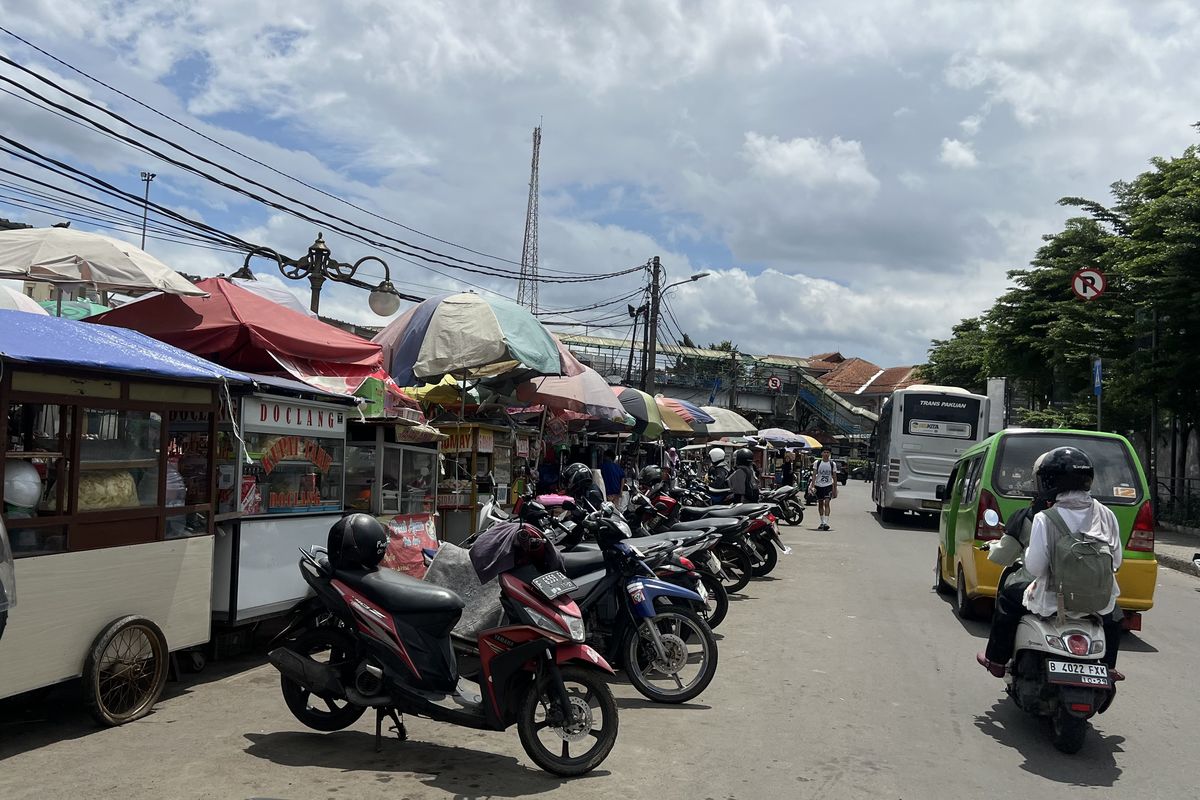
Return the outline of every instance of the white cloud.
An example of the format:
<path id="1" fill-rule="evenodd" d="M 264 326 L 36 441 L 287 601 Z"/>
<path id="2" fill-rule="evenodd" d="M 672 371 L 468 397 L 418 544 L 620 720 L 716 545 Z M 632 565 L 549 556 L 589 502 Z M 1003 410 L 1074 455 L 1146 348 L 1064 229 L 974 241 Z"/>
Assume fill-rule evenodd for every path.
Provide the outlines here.
<path id="1" fill-rule="evenodd" d="M 816 138 L 799 138 L 783 141 L 774 136 L 766 137 L 754 132 L 746 132 L 742 152 L 744 158 L 749 161 L 753 172 L 764 177 L 789 179 L 809 188 L 828 186 L 842 186 L 855 188 L 872 195 L 879 189 L 879 182 L 868 167 L 861 142 L 844 140 L 836 136 L 826 143 Z"/>
<path id="2" fill-rule="evenodd" d="M 976 155 L 970 143 L 966 143 L 956 139 L 943 138 L 939 158 L 942 163 L 956 169 L 967 169 L 974 168 L 978 163 Z"/>
<path id="3" fill-rule="evenodd" d="M 974 114 L 963 119 L 959 124 L 965 135 L 972 137 L 978 134 L 983 122 L 983 116 L 980 114 Z"/>

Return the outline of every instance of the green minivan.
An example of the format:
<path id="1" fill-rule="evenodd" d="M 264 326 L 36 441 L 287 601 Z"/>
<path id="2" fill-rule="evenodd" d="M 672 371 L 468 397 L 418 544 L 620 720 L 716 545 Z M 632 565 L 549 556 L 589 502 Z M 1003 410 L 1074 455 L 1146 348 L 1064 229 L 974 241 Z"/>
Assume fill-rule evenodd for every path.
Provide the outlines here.
<path id="1" fill-rule="evenodd" d="M 944 487 L 937 487 L 942 502 L 936 570 L 937 590 L 955 593 L 958 615 L 969 620 L 974 614 L 977 599 L 994 598 L 1002 570 L 978 546 L 1001 537 L 1006 519 L 1030 503 L 1034 493 L 1033 464 L 1039 455 L 1058 446 L 1075 446 L 1087 454 L 1096 470 L 1091 495 L 1111 509 L 1117 517 L 1124 545 L 1123 562 L 1116 576 L 1121 592 L 1118 604 L 1126 613 L 1128 628 L 1139 629 L 1141 612 L 1152 608 L 1157 569 L 1154 547 L 1154 519 L 1146 480 L 1140 461 L 1129 441 L 1118 434 L 1078 430 L 1009 428 L 995 434 L 967 450 L 957 461 Z"/>

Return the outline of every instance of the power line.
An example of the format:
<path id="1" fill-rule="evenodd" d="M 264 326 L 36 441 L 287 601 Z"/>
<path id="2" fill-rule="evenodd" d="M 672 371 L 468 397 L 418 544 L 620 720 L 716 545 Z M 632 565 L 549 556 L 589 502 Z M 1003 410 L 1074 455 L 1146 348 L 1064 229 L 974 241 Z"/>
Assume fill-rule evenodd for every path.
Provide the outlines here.
<path id="1" fill-rule="evenodd" d="M 630 293 L 593 304 L 576 308 L 537 312 L 539 315 L 556 314 L 564 314 L 575 313 L 597 309 L 627 301 L 632 298 L 644 292 L 644 288 L 640 287 Z"/>
<path id="2" fill-rule="evenodd" d="M 320 194 L 371 216 L 432 240 L 477 255 L 520 266 L 521 262 L 474 249 L 458 243 L 440 238 L 369 210 L 283 171 L 230 146 L 198 130 L 185 122 L 155 108 L 56 56 L 1 25 L 0 31 L 21 42 L 30 48 L 80 76 L 99 85 L 132 102 L 146 110 L 175 124 L 225 150 Z M 566 275 L 579 274 L 571 271 L 549 269 Z"/>

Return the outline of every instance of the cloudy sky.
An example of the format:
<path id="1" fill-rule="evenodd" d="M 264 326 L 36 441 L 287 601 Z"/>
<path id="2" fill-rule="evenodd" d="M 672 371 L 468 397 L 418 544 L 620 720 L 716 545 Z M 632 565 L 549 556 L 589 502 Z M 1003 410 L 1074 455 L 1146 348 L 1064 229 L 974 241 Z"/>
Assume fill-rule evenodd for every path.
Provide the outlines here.
<path id="1" fill-rule="evenodd" d="M 671 291 L 669 300 L 677 326 L 701 343 L 731 338 L 747 351 L 801 355 L 836 349 L 888 365 L 923 361 L 930 337 L 944 336 L 958 319 L 983 309 L 1065 215 L 1054 203 L 1064 194 L 1104 198 L 1111 181 L 1134 176 L 1152 156 L 1174 154 L 1195 141 L 1200 109 L 1200 13 L 1191 2 L 759 2 L 523 2 L 154 0 L 0 0 L 0 24 L 60 58 L 228 146 L 367 210 L 356 210 L 217 146 L 0 34 L 0 52 L 193 151 L 332 214 L 430 249 L 510 269 L 521 253 L 532 128 L 542 121 L 540 250 L 543 274 L 612 272 L 660 255 L 671 282 L 705 269 L 711 277 Z M 265 207 L 6 94 L 0 94 L 3 134 L 137 193 L 139 170 L 154 170 L 153 200 L 247 240 L 299 256 L 319 226 Z M 422 295 L 449 288 L 517 294 L 513 280 L 418 266 L 325 230 L 337 258 L 385 255 L 400 288 Z M 598 283 L 543 286 L 541 307 L 567 309 L 628 294 L 643 278 L 635 275 Z M 236 255 L 152 240 L 147 248 L 182 271 L 214 274 L 238 267 Z M 326 289 L 321 311 L 358 322 L 375 323 L 362 291 L 334 285 Z M 53 218 L 9 203 L 0 215 L 44 224 Z M 574 316 L 613 325 L 619 305 Z M 34 169 L 0 153 L 0 166 L 33 176 Z M 591 330 L 623 338 L 625 328 Z M 0 74 L 30 83 L 7 65 Z"/>

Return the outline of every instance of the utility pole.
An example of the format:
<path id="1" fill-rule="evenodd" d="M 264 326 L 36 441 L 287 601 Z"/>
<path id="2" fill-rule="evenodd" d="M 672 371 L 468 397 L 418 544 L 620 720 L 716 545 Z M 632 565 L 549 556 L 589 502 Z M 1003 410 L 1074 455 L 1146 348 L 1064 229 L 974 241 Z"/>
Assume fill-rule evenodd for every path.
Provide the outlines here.
<path id="1" fill-rule="evenodd" d="M 653 396 L 656 390 L 655 369 L 655 364 L 657 357 L 657 331 L 659 316 L 661 264 L 659 256 L 654 256 L 651 261 L 651 290 L 649 314 L 647 321 L 647 363 L 644 368 L 643 391 Z"/>
<path id="2" fill-rule="evenodd" d="M 730 366 L 730 383 L 728 395 L 729 408 L 732 410 L 736 409 L 737 399 L 737 381 L 739 369 L 738 358 L 738 353 L 735 348 L 730 354 L 731 365 Z"/>
<path id="3" fill-rule="evenodd" d="M 145 249 L 147 225 L 148 213 L 148 199 L 151 181 L 156 177 L 156 173 L 142 171 L 139 176 L 145 184 L 143 216 L 141 236 L 141 249 Z"/>

